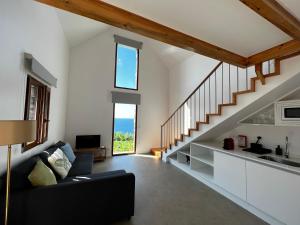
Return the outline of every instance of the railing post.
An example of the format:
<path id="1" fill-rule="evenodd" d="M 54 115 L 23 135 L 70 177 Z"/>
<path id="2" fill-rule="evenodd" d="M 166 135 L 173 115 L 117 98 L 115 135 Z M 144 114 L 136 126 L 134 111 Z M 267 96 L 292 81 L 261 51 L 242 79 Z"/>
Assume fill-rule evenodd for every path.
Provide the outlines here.
<path id="1" fill-rule="evenodd" d="M 257 76 L 260 80 L 263 85 L 265 84 L 265 78 L 263 74 L 262 67 L 262 63 L 258 63 L 260 64 L 256 64 L 255 67 L 255 71 Z"/>
<path id="2" fill-rule="evenodd" d="M 163 147 L 163 126 L 161 126 L 161 141 L 160 146 L 162 150 Z"/>
<path id="3" fill-rule="evenodd" d="M 222 105 L 228 105 L 224 103 L 235 103 L 235 96 L 240 93 L 248 93 L 249 80 L 248 71 L 249 67 L 246 67 L 242 72 L 245 72 L 245 91 L 244 88 L 244 79 L 239 77 L 241 72 L 239 67 L 236 67 L 236 86 L 234 82 L 234 68 L 228 63 L 228 89 L 229 97 L 228 102 L 224 101 L 224 97 L 227 97 L 227 85 L 224 85 L 224 79 L 227 83 L 227 78 L 224 78 L 224 74 L 227 64 L 220 62 L 201 82 L 197 87 L 173 113 L 164 124 L 161 125 L 161 142 L 160 144 L 161 148 L 172 148 L 172 144 L 177 143 L 176 140 L 181 140 L 192 131 L 193 125 L 197 128 L 197 111 L 199 115 L 199 123 L 198 125 L 204 122 L 210 122 L 206 120 L 208 113 L 212 113 L 212 102 L 215 101 L 215 112 L 217 115 Z M 263 63 L 257 63 L 255 66 L 255 73 L 264 85 L 266 74 L 263 74 Z M 268 71 L 270 76 L 280 74 L 280 59 L 275 59 L 274 71 L 271 74 L 270 61 L 267 61 L 268 65 Z M 220 82 L 217 81 L 217 74 L 219 70 L 221 74 Z M 214 81 L 214 101 L 212 98 L 213 92 L 212 87 Z M 199 100 L 197 103 L 197 94 L 199 94 Z M 200 120 L 203 111 L 203 121 Z M 196 107 L 198 103 L 200 107 Z M 211 76 L 214 76 L 214 80 Z"/>

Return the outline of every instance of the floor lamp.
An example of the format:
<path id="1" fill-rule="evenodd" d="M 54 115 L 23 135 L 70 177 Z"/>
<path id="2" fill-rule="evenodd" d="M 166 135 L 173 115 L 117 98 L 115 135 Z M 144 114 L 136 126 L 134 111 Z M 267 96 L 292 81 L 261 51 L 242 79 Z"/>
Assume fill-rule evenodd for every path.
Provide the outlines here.
<path id="1" fill-rule="evenodd" d="M 21 120 L 14 120 L 8 121 L 0 120 L 0 146 L 8 146 L 7 161 L 7 167 L 6 186 L 6 190 L 5 213 L 5 225 L 7 225 L 8 219 L 9 201 L 10 191 L 11 159 L 11 155 L 12 145 L 18 144 L 22 144 L 28 142 L 30 142 L 36 140 L 36 121 L 28 120 L 27 121 Z"/>

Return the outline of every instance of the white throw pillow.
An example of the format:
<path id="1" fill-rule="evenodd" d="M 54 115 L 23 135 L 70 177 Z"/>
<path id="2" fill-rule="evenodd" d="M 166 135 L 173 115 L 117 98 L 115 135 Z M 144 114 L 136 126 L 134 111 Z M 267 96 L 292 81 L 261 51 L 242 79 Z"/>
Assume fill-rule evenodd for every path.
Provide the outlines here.
<path id="1" fill-rule="evenodd" d="M 48 161 L 52 167 L 61 177 L 61 178 L 65 178 L 67 175 L 71 167 L 72 166 L 67 157 L 63 152 L 62 150 L 58 148 L 49 158 L 48 156 Z"/>

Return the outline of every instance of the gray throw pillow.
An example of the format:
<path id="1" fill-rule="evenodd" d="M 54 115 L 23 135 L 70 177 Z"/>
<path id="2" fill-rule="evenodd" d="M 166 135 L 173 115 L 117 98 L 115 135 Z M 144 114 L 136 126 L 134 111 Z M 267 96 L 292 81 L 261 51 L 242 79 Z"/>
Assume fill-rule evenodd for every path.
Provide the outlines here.
<path id="1" fill-rule="evenodd" d="M 70 144 L 68 143 L 67 143 L 63 146 L 59 148 L 64 152 L 64 153 L 67 157 L 72 164 L 74 161 L 75 161 L 76 157 L 74 154 L 73 150 Z"/>

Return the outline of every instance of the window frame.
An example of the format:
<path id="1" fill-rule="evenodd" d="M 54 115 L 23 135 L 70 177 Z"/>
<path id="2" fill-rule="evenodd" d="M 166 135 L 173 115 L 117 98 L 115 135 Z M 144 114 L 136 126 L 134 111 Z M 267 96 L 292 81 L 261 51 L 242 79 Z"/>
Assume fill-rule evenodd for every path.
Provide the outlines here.
<path id="1" fill-rule="evenodd" d="M 132 47 L 127 45 L 122 44 L 120 45 L 128 46 L 128 47 L 136 49 L 137 53 L 137 73 L 136 84 L 136 88 L 131 88 L 121 87 L 117 86 L 117 67 L 118 51 L 118 45 L 121 43 L 116 43 L 115 46 L 115 63 L 114 80 L 114 88 L 119 89 L 131 90 L 138 91 L 139 89 L 139 71 L 140 51 L 139 51 L 140 49 Z"/>
<path id="2" fill-rule="evenodd" d="M 46 142 L 48 139 L 49 121 L 50 123 L 49 117 L 50 107 L 51 93 L 51 89 L 46 85 L 34 78 L 30 75 L 27 76 L 26 94 L 25 99 L 25 103 L 24 120 L 29 120 L 30 109 L 31 89 L 32 86 L 36 86 L 38 95 L 37 97 L 36 116 L 37 123 L 36 134 L 36 139 L 35 141 L 28 144 L 29 143 L 24 143 L 23 146 L 23 152 L 35 147 Z"/>
<path id="3" fill-rule="evenodd" d="M 115 154 L 114 151 L 114 136 L 115 120 L 115 105 L 120 103 L 113 103 L 113 110 L 112 127 L 112 139 L 111 148 L 112 156 L 117 156 L 132 155 L 136 154 L 137 138 L 137 131 L 138 115 L 138 105 L 134 104 L 131 104 L 136 106 L 135 111 L 135 125 L 134 123 L 135 128 L 134 147 L 134 151 L 131 153 L 127 153 Z"/>

